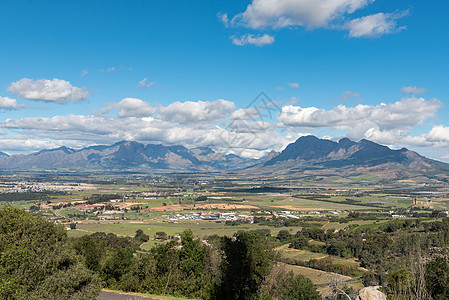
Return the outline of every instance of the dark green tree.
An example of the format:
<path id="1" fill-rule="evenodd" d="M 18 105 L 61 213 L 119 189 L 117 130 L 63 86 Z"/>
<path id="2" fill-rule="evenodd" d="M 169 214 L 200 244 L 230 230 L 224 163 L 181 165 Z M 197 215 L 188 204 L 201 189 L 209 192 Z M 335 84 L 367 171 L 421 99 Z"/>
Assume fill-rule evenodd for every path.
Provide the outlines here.
<path id="1" fill-rule="evenodd" d="M 436 257 L 436 258 L 427 264 L 426 271 L 426 284 L 427 288 L 431 295 L 433 299 L 449 299 L 449 264 L 447 260 L 440 257 Z"/>
<path id="2" fill-rule="evenodd" d="M 224 254 L 221 266 L 221 277 L 216 287 L 215 294 L 215 299 L 254 299 L 258 294 L 262 284 L 272 268 L 274 254 L 272 248 L 267 243 L 263 241 L 254 233 L 239 231 L 234 238 L 224 237 L 222 243 L 222 250 Z"/>
<path id="3" fill-rule="evenodd" d="M 277 235 L 276 238 L 277 239 L 282 242 L 290 239 L 292 236 L 288 230 L 280 230 Z"/>
<path id="4" fill-rule="evenodd" d="M 138 229 L 135 234 L 134 239 L 140 243 L 144 243 L 149 241 L 149 235 L 145 234 L 142 229 Z"/>
<path id="5" fill-rule="evenodd" d="M 319 300 L 323 298 L 320 295 L 315 286 L 310 279 L 301 275 L 294 275 L 292 271 L 288 272 L 290 273 L 283 274 L 276 279 L 276 293 L 279 298 L 285 300 Z"/>
<path id="6" fill-rule="evenodd" d="M 96 299 L 100 291 L 100 283 L 97 276 L 85 267 L 80 256 L 77 255 L 68 241 L 65 229 L 41 218 L 32 216 L 28 213 L 22 210 L 8 206 L 0 210 L 0 299 Z"/>

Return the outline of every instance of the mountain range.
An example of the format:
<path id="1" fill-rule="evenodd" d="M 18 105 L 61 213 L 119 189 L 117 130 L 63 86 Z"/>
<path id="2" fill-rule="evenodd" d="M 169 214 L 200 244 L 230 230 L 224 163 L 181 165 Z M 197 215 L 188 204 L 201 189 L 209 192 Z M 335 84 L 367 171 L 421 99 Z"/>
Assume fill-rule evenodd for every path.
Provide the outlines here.
<path id="1" fill-rule="evenodd" d="M 85 170 L 134 170 L 145 171 L 158 170 L 203 172 L 208 171 L 231 170 L 235 171 L 269 173 L 276 172 L 285 174 L 290 173 L 304 172 L 350 174 L 364 170 L 375 172 L 382 172 L 395 173 L 397 177 L 405 172 L 416 172 L 424 174 L 449 173 L 449 164 L 427 158 L 407 149 L 394 150 L 365 139 L 357 142 L 344 138 L 337 142 L 309 135 L 301 137 L 293 143 L 289 144 L 281 153 L 273 151 L 267 156 L 260 159 L 250 159 L 231 154 L 221 154 L 208 147 L 200 147 L 189 149 L 180 145 L 167 146 L 159 144 L 149 144 L 145 145 L 135 141 L 123 141 L 110 145 L 102 145 L 83 148 L 78 150 L 65 147 L 45 150 L 25 155 L 8 155 L 0 151 L 0 169 L 17 170 L 55 170 L 62 169 Z"/>
<path id="2" fill-rule="evenodd" d="M 363 139 L 357 142 L 344 138 L 337 142 L 309 135 L 301 137 L 293 143 L 289 144 L 282 152 L 260 165 L 253 167 L 263 173 L 268 171 L 272 174 L 292 174 L 302 172 L 318 175 L 334 175 L 346 177 L 366 173 L 374 174 L 374 176 L 387 179 L 392 178 L 399 179 L 419 175 L 423 175 L 429 178 L 441 175 L 447 180 L 449 173 L 449 164 L 427 158 L 415 152 L 404 148 L 397 150 Z"/>
<path id="3" fill-rule="evenodd" d="M 134 141 L 123 141 L 110 145 L 101 145 L 88 147 L 77 150 L 63 146 L 58 148 L 45 150 L 26 155 L 0 156 L 0 169 L 17 170 L 55 170 L 59 169 L 108 170 L 139 170 L 144 171 L 155 170 L 189 171 L 204 171 L 228 169 L 234 169 L 240 167 L 247 167 L 258 162 L 254 159 L 245 159 L 233 154 L 224 155 L 214 152 L 210 147 L 201 147 L 188 149 L 180 145 L 167 146 L 159 144 L 149 144 L 145 145 Z"/>

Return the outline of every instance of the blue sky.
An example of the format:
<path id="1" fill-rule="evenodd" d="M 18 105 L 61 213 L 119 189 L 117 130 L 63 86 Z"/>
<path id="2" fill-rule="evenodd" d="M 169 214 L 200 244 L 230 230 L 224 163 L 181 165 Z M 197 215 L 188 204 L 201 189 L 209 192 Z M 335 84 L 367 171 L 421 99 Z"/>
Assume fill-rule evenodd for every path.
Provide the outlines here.
<path id="1" fill-rule="evenodd" d="M 446 104 L 449 98 L 449 5 L 448 1 L 298 0 L 206 1 L 23 1 L 3 1 L 0 11 L 0 150 L 9 154 L 26 153 L 64 145 L 75 148 L 96 144 L 108 144 L 121 140 L 134 140 L 146 143 L 181 144 L 188 146 L 210 146 L 218 151 L 249 156 L 260 156 L 273 149 L 280 150 L 301 135 L 308 134 L 335 139 L 346 136 L 355 140 L 365 138 L 397 148 L 406 147 L 433 158 L 449 161 L 449 110 Z M 261 91 L 273 102 L 268 107 L 252 101 Z M 276 109 L 270 118 L 263 117 L 268 108 Z"/>

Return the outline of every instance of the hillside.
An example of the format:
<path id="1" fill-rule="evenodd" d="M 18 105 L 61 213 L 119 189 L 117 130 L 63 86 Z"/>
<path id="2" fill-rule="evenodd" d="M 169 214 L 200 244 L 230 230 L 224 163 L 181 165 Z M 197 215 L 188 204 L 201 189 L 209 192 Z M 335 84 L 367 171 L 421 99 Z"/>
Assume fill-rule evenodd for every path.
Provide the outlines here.
<path id="1" fill-rule="evenodd" d="M 260 165 L 254 167 L 262 172 L 282 171 L 284 173 L 288 172 L 293 173 L 306 171 L 310 174 L 323 175 L 339 175 L 341 176 L 359 174 L 367 172 L 371 173 L 376 176 L 387 178 L 397 178 L 406 177 L 412 174 L 420 174 L 431 175 L 442 174 L 446 176 L 449 170 L 449 164 L 437 161 L 427 158 L 405 148 L 398 150 L 393 150 L 388 147 L 363 139 L 357 142 L 344 138 L 337 142 L 324 139 L 320 139 L 314 136 L 304 136 L 290 144 L 278 155 Z"/>

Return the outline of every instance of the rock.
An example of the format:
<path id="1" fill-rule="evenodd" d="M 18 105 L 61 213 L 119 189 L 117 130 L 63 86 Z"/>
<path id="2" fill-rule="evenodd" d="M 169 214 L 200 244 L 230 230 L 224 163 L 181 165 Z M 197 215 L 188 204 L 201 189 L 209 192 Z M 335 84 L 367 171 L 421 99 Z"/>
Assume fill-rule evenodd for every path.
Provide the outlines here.
<path id="1" fill-rule="evenodd" d="M 379 286 L 371 286 L 362 289 L 359 291 L 359 295 L 357 296 L 356 300 L 387 300 L 387 296 L 382 292 L 378 290 L 379 288 Z"/>

